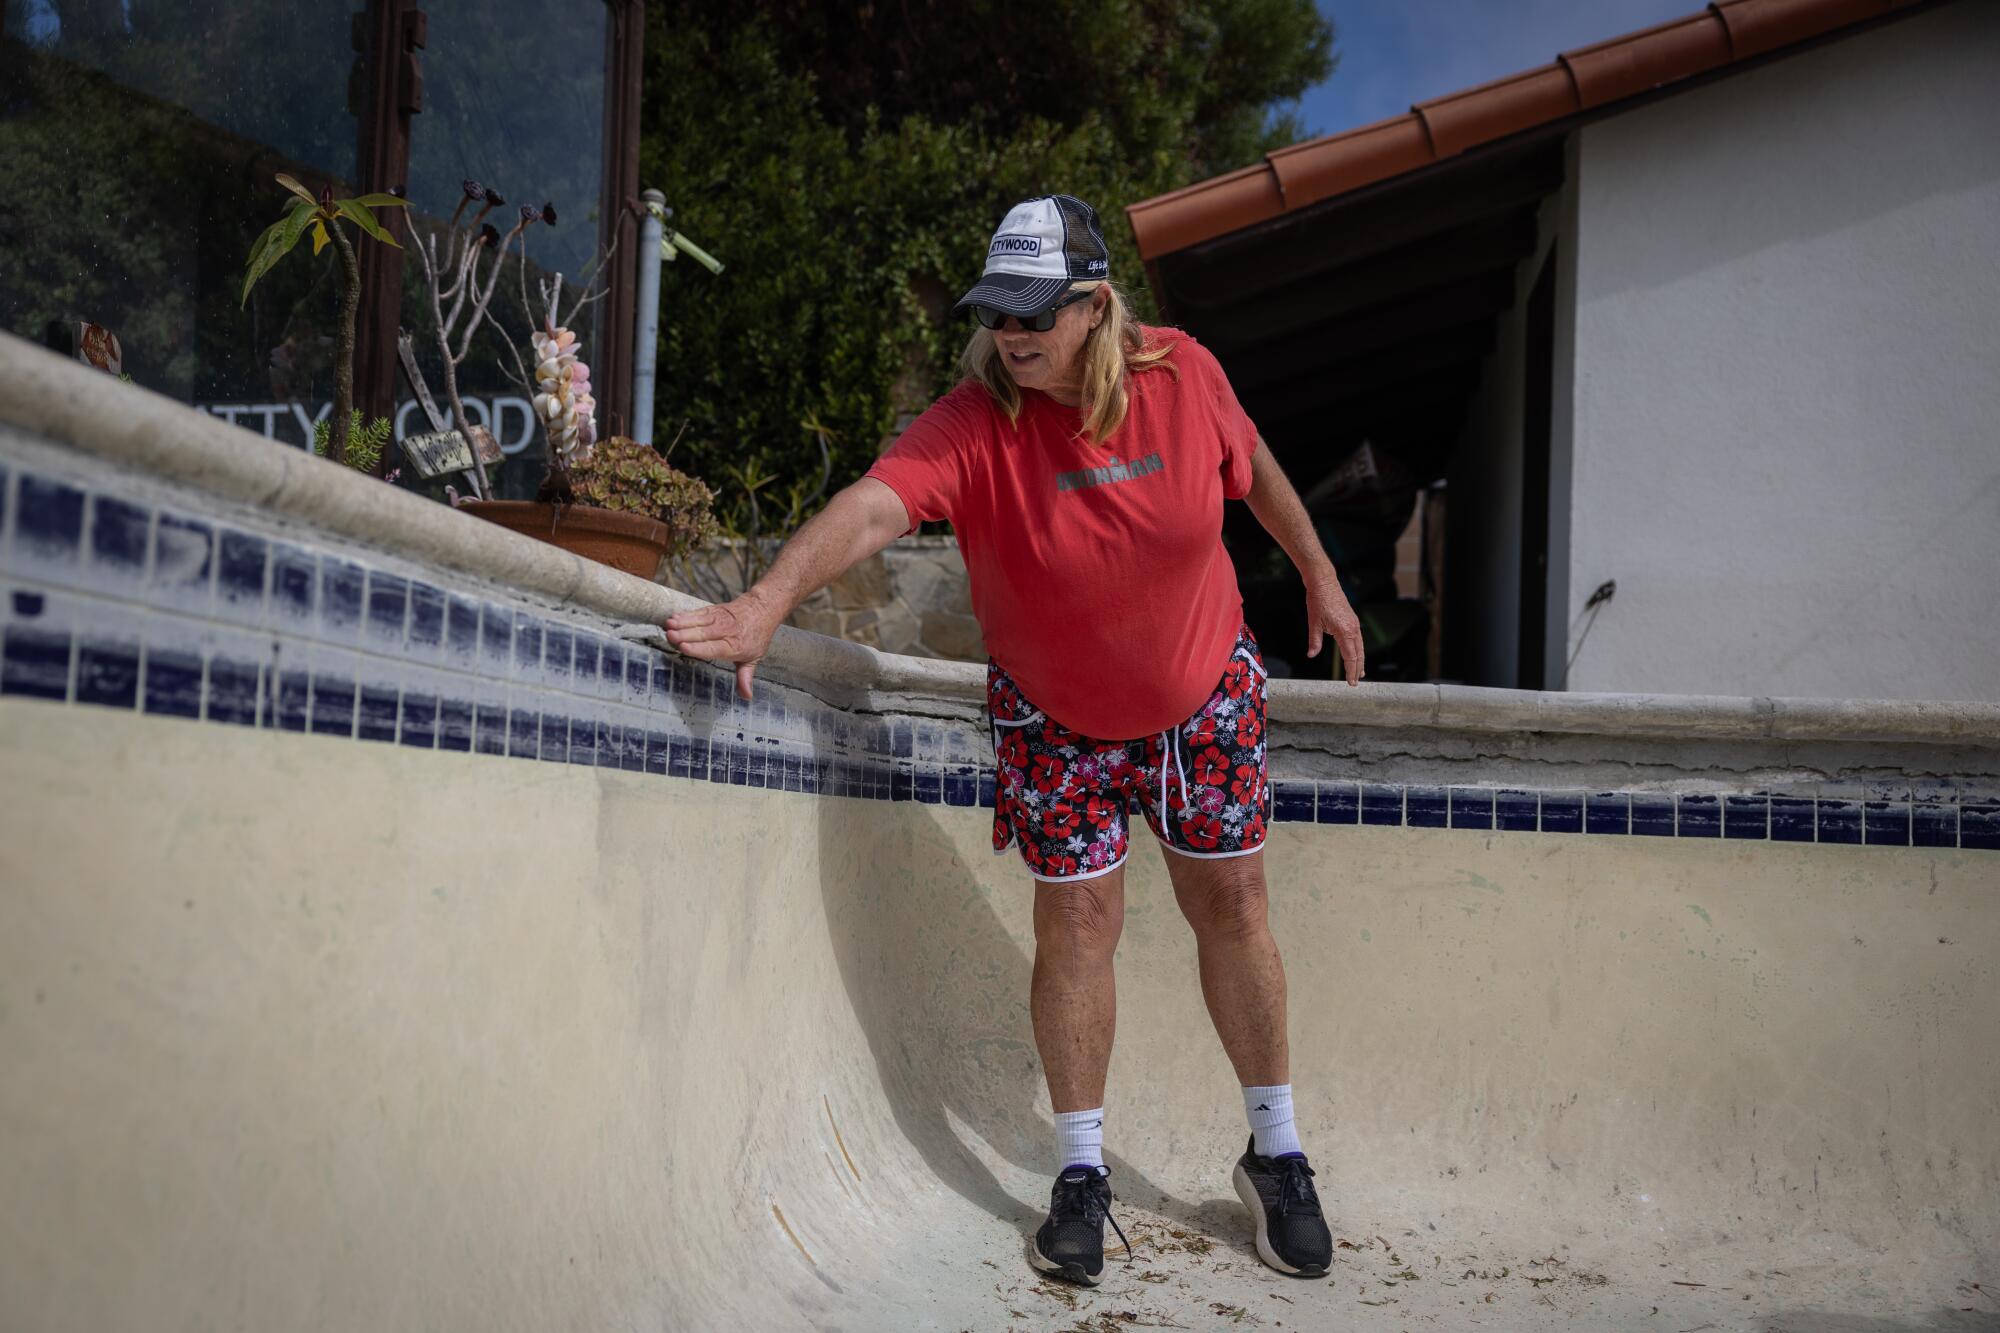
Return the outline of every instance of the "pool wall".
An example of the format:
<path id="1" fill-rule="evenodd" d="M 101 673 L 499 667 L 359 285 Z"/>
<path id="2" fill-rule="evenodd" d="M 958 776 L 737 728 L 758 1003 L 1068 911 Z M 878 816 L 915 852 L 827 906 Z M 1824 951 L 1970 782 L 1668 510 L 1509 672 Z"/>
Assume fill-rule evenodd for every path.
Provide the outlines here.
<path id="1" fill-rule="evenodd" d="M 0 1303 L 10 1327 L 992 1327 L 1012 1317 L 987 1265 L 1018 1267 L 1018 1234 L 1047 1175 L 1048 1111 L 1027 1021 L 1030 881 L 988 846 L 991 794 L 976 666 L 911 661 L 787 630 L 749 706 L 722 671 L 660 650 L 656 620 L 688 600 L 380 486 L 1 339 L 0 504 L 0 1170 Z M 1291 971 L 1295 1079 L 1314 1152 L 1347 1220 L 1481 1253 L 1574 1252 L 1630 1284 L 1663 1263 L 1769 1268 L 1758 1310 L 1933 1311 L 1999 1251 L 2000 711 L 1992 705 L 1586 696 L 1278 681 L 1273 686 L 1272 916 Z M 1217 1227 L 1241 1119 L 1158 856 L 1131 860 L 1111 1145 L 1121 1187 L 1161 1216 Z M 1526 1328 L 1531 1290 L 1500 1300 Z"/>

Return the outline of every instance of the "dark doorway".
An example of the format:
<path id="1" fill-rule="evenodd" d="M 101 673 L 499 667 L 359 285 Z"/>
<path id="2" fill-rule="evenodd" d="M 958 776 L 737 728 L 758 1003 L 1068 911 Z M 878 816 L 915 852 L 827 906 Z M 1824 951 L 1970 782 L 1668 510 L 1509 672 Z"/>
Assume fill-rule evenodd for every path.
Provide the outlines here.
<path id="1" fill-rule="evenodd" d="M 1557 254 L 1555 242 L 1551 244 L 1536 279 L 1525 312 L 1525 335 L 1522 507 L 1517 688 L 1537 690 L 1547 688 L 1546 663 L 1550 495 L 1550 440 L 1553 388 L 1554 286 Z"/>

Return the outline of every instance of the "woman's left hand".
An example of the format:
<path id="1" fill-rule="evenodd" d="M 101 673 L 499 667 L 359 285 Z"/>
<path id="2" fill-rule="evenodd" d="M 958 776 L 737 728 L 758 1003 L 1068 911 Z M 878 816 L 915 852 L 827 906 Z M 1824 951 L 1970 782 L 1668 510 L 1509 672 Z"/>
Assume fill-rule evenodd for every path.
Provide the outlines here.
<path id="1" fill-rule="evenodd" d="M 1306 578 L 1307 645 L 1309 658 L 1317 656 L 1321 650 L 1324 636 L 1330 633 L 1341 655 L 1346 681 L 1351 686 L 1357 686 L 1365 673 L 1365 657 L 1360 623 L 1341 588 L 1334 571 L 1330 568 Z"/>

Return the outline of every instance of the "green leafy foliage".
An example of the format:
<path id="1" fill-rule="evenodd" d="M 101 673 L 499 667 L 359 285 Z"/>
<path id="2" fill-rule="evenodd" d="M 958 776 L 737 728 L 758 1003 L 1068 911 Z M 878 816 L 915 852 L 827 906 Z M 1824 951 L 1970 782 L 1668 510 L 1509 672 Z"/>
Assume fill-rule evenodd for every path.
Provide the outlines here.
<path id="1" fill-rule="evenodd" d="M 649 9 L 641 177 L 667 190 L 676 225 L 697 236 L 729 266 L 724 281 L 688 264 L 662 266 L 659 434 L 685 429 L 684 466 L 719 483 L 722 514 L 733 529 L 757 528 L 742 477 L 819 481 L 823 445 L 832 448 L 832 492 L 863 472 L 899 415 L 919 410 L 948 385 L 969 325 L 948 315 L 951 302 L 977 278 L 991 230 L 1011 203 L 1040 193 L 1071 192 L 1097 207 L 1112 251 L 1113 274 L 1150 312 L 1124 206 L 1247 162 L 1300 133 L 1282 107 L 1330 71 L 1332 32 L 1308 0 L 1061 0 L 1039 5 L 921 0 L 890 6 L 828 6 L 801 0 L 666 0 Z M 826 434 L 798 430 L 802 419 L 825 423 Z"/>
<path id="2" fill-rule="evenodd" d="M 378 417 L 365 421 L 361 412 L 357 410 L 351 413 L 344 465 L 371 476 L 377 471 L 384 450 L 391 439 L 392 425 L 388 418 Z M 313 452 L 322 458 L 329 455 L 331 418 L 323 418 L 313 424 Z"/>
<path id="3" fill-rule="evenodd" d="M 377 207 L 394 206 L 407 206 L 406 201 L 382 194 L 372 194 L 360 199 L 342 199 L 335 201 L 335 212 L 353 222 L 363 231 L 378 241 L 395 248 L 400 248 L 399 242 L 376 221 L 368 201 L 376 201 L 373 206 Z"/>
<path id="4" fill-rule="evenodd" d="M 294 248 L 309 227 L 313 235 L 315 256 L 328 242 L 328 226 L 337 226 L 337 219 L 345 218 L 375 239 L 396 249 L 401 246 L 376 220 L 370 207 L 407 207 L 407 200 L 385 194 L 372 194 L 359 198 L 333 199 L 329 191 L 324 200 L 317 198 L 294 178 L 284 173 L 276 173 L 276 182 L 296 197 L 285 217 L 273 224 L 251 245 L 239 304 L 245 304 L 254 285 L 269 269 Z"/>
<path id="5" fill-rule="evenodd" d="M 316 218 L 316 205 L 308 201 L 293 204 L 287 215 L 271 225 L 252 245 L 239 304 L 246 304 L 252 287 L 274 264 L 294 247 L 307 228 Z"/>
<path id="6" fill-rule="evenodd" d="M 578 503 L 659 518 L 673 533 L 667 556 L 673 558 L 719 535 L 712 511 L 714 495 L 704 483 L 670 466 L 654 447 L 623 436 L 612 436 L 595 444 L 586 462 L 570 467 L 570 477 Z"/>

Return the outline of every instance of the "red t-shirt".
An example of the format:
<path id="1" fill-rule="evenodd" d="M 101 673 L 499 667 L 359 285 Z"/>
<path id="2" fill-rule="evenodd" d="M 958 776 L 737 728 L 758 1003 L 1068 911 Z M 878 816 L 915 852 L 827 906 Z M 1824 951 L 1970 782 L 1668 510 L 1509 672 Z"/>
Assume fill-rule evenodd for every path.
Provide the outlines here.
<path id="1" fill-rule="evenodd" d="M 1221 676 L 1242 622 L 1242 601 L 1233 565 L 1221 541 L 1223 501 L 1248 494 L 1258 436 L 1212 354 L 1178 329 L 1146 328 L 1148 343 L 1169 342 L 1174 350 L 1161 367 L 1128 372 L 1129 412 L 1121 427 L 1099 445 L 1081 438 L 1082 412 L 1027 389 L 1019 421 L 1011 425 L 984 386 L 970 379 L 938 399 L 868 471 L 899 495 L 912 522 L 948 520 L 954 525 L 969 574 L 971 599 L 989 651 L 1032 702 L 1065 726 L 1097 739 L 1133 739 L 1182 722 L 1206 701 Z"/>

